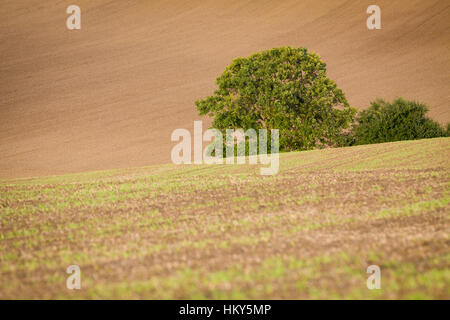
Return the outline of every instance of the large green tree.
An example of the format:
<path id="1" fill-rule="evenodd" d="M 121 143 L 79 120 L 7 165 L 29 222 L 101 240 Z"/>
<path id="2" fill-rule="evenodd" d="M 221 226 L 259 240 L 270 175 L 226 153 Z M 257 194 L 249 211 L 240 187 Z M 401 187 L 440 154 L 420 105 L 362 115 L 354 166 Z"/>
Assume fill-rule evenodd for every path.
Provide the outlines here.
<path id="1" fill-rule="evenodd" d="M 245 130 L 250 129 L 279 129 L 280 139 L 280 149 L 285 151 L 310 149 L 316 147 L 339 145 L 343 132 L 353 120 L 356 110 L 350 107 L 341 89 L 337 87 L 336 83 L 326 76 L 326 65 L 317 54 L 309 52 L 304 48 L 282 47 L 256 53 L 249 57 L 235 59 L 216 80 L 218 88 L 213 95 L 201 100 L 196 101 L 196 106 L 201 115 L 208 115 L 214 118 L 213 127 L 220 130 L 241 128 Z"/>

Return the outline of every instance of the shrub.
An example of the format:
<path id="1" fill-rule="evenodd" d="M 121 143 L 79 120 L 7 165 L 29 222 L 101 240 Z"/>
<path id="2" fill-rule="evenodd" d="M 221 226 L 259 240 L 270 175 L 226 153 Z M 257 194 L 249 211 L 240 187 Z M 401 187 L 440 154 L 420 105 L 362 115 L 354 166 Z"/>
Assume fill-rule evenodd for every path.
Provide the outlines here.
<path id="1" fill-rule="evenodd" d="M 309 149 L 319 146 L 335 146 L 340 144 L 341 134 L 352 123 L 356 110 L 350 107 L 342 91 L 337 87 L 336 83 L 326 76 L 326 65 L 317 54 L 309 53 L 305 48 L 282 47 L 260 52 L 246 58 L 236 58 L 216 81 L 218 88 L 213 95 L 195 102 L 200 115 L 208 115 L 214 118 L 213 127 L 222 131 L 228 128 L 233 129 L 279 129 L 279 143 L 280 151 L 301 150 Z"/>
<path id="2" fill-rule="evenodd" d="M 424 104 L 412 101 L 409 101 L 399 98 L 390 103 L 380 99 L 372 102 L 370 107 L 366 110 L 361 111 L 356 118 L 356 123 L 353 128 L 354 143 L 357 145 L 416 139 L 440 137 L 446 136 L 449 129 L 445 130 L 440 124 L 432 120 L 426 116 L 428 109 Z"/>

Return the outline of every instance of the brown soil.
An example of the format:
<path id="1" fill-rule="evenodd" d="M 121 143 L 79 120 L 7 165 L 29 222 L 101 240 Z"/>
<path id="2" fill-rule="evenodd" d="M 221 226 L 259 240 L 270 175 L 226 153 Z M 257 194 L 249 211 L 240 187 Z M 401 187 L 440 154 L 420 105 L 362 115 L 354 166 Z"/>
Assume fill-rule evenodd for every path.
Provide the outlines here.
<path id="1" fill-rule="evenodd" d="M 329 75 L 344 91 L 353 107 L 364 108 L 376 97 L 391 99 L 397 96 L 423 101 L 431 107 L 430 116 L 443 123 L 450 120 L 448 87 L 450 63 L 450 4 L 447 0 L 395 1 L 377 1 L 382 10 L 382 30 L 369 31 L 366 27 L 366 9 L 373 1 L 306 0 L 266 1 L 158 1 L 77 1 L 82 10 L 82 30 L 69 32 L 65 26 L 67 2 L 55 2 L 3 0 L 0 6 L 0 177 L 36 176 L 98 169 L 119 168 L 170 162 L 170 133 L 176 128 L 191 128 L 195 119 L 200 119 L 192 102 L 213 92 L 215 79 L 234 58 L 277 46 L 303 46 L 319 53 L 328 64 Z"/>

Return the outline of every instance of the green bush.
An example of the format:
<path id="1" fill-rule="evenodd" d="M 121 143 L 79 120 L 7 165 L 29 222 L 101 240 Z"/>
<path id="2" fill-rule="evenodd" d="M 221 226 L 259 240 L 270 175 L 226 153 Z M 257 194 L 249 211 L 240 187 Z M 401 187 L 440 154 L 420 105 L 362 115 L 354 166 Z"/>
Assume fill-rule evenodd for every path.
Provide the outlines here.
<path id="1" fill-rule="evenodd" d="M 405 140 L 409 140 L 447 136 L 449 131 L 449 126 L 445 129 L 438 123 L 425 116 L 428 110 L 427 106 L 421 103 L 406 100 L 399 98 L 390 103 L 380 99 L 372 102 L 370 107 L 366 110 L 361 111 L 358 115 L 352 133 L 355 145 L 379 143 Z"/>
<path id="2" fill-rule="evenodd" d="M 214 118 L 212 127 L 223 131 L 228 128 L 233 129 L 279 129 L 279 143 L 280 151 L 303 150 L 316 147 L 340 145 L 341 134 L 353 121 L 356 110 L 350 107 L 342 91 L 337 87 L 336 83 L 326 76 L 326 65 L 317 54 L 309 53 L 305 48 L 282 47 L 260 52 L 248 57 L 235 59 L 216 80 L 218 88 L 213 95 L 195 102 L 200 115 L 208 115 Z"/>

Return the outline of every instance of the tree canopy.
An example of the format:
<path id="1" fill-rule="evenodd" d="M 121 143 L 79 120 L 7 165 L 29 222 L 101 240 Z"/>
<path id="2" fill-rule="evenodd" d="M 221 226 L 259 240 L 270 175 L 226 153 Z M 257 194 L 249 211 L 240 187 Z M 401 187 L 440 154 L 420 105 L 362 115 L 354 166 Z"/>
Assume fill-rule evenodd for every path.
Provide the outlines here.
<path id="1" fill-rule="evenodd" d="M 340 145 L 342 132 L 348 127 L 354 118 L 356 110 L 350 107 L 342 90 L 337 87 L 336 83 L 326 76 L 326 65 L 317 54 L 309 52 L 305 48 L 281 47 L 257 53 L 245 58 L 236 58 L 216 80 L 218 86 L 213 95 L 194 102 L 201 115 L 208 115 L 214 118 L 213 127 L 220 130 L 241 128 L 245 130 L 250 129 L 279 129 L 279 149 L 285 151 L 310 149 L 316 147 Z"/>

